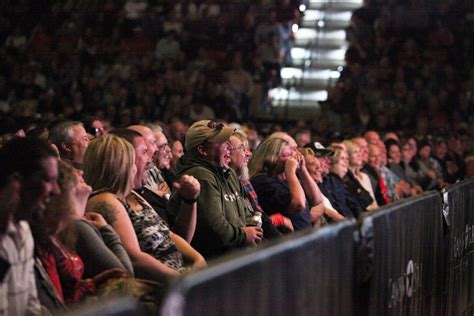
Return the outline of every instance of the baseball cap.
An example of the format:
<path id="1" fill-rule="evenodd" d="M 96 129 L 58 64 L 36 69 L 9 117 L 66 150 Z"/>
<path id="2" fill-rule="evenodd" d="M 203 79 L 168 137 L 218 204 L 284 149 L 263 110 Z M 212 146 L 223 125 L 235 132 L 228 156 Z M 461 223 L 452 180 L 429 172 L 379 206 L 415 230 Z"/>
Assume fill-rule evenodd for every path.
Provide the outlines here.
<path id="1" fill-rule="evenodd" d="M 319 142 L 311 142 L 304 146 L 306 148 L 310 148 L 314 151 L 315 155 L 319 157 L 326 156 L 330 156 L 334 155 L 334 151 L 327 149 Z"/>
<path id="2" fill-rule="evenodd" d="M 201 120 L 192 124 L 187 131 L 185 137 L 185 149 L 190 150 L 206 142 L 215 143 L 222 143 L 228 140 L 235 130 L 235 129 L 226 126 L 222 123 L 218 123 L 210 120 Z"/>

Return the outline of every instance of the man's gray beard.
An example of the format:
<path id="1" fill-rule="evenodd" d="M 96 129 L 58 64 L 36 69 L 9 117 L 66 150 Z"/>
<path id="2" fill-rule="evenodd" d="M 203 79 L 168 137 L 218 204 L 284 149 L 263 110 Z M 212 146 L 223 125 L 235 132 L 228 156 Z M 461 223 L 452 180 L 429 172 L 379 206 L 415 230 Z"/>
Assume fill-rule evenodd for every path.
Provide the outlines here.
<path id="1" fill-rule="evenodd" d="M 239 178 L 241 181 L 245 181 L 249 180 L 249 170 L 247 165 L 244 165 L 239 171 Z"/>

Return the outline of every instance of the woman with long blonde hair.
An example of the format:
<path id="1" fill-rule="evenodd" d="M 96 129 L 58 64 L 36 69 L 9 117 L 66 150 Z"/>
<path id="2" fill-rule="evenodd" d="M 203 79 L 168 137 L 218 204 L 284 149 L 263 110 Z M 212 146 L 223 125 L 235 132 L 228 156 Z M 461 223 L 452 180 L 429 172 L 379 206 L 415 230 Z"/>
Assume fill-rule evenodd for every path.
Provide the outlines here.
<path id="1" fill-rule="evenodd" d="M 249 168 L 250 180 L 255 189 L 261 205 L 264 211 L 270 215 L 279 213 L 291 219 L 293 226 L 295 230 L 301 230 L 312 226 L 312 222 L 309 205 L 306 199 L 305 192 L 298 178 L 298 174 L 307 169 L 301 156 L 294 153 L 287 140 L 277 137 L 268 137 L 261 142 L 255 150 L 252 158 L 249 162 Z"/>
<path id="2" fill-rule="evenodd" d="M 112 134 L 108 134 L 91 142 L 86 152 L 84 160 L 84 177 L 94 190 L 87 206 L 87 210 L 94 210 L 102 214 L 107 221 L 120 236 L 131 259 L 137 276 L 156 281 L 162 281 L 171 276 L 177 276 L 189 268 L 185 263 L 185 259 L 194 267 L 202 267 L 206 265 L 204 258 L 183 239 L 171 231 L 166 223 L 145 200 L 133 191 L 135 176 L 137 172 L 137 167 L 135 163 L 135 150 L 131 143 L 122 138 Z M 146 145 L 142 146 L 146 149 Z"/>

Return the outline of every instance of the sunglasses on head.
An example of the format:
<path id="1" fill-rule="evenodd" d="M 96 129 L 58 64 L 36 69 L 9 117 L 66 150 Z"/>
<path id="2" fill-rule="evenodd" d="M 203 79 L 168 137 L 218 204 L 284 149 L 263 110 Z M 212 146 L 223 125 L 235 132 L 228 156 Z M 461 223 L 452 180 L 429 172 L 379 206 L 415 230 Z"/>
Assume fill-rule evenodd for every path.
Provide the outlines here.
<path id="1" fill-rule="evenodd" d="M 222 123 L 218 123 L 213 121 L 209 121 L 209 124 L 208 122 L 207 127 L 216 131 L 219 131 L 223 129 L 224 128 L 224 124 Z"/>

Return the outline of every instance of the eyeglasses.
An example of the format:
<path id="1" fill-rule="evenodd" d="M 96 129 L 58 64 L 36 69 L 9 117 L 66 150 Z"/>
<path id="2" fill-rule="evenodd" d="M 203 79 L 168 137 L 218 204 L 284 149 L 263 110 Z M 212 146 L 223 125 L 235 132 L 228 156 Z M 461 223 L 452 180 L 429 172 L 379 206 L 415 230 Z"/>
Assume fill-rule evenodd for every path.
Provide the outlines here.
<path id="1" fill-rule="evenodd" d="M 94 127 L 90 127 L 88 131 L 90 134 L 94 135 L 100 132 L 104 132 L 104 128 L 103 127 L 99 128 Z"/>
<path id="2" fill-rule="evenodd" d="M 239 145 L 241 146 L 235 147 L 230 147 L 229 150 L 231 151 L 238 150 L 242 152 L 245 152 L 247 149 L 245 145 L 243 144 Z"/>
<path id="3" fill-rule="evenodd" d="M 167 148 L 169 148 L 169 144 L 167 143 L 165 143 L 159 146 L 158 147 L 159 152 L 160 150 L 162 151 L 166 149 Z"/>
<path id="4" fill-rule="evenodd" d="M 225 125 L 222 123 L 218 123 L 213 121 L 209 121 L 207 125 L 207 127 L 216 131 L 219 131 L 223 129 Z"/>

